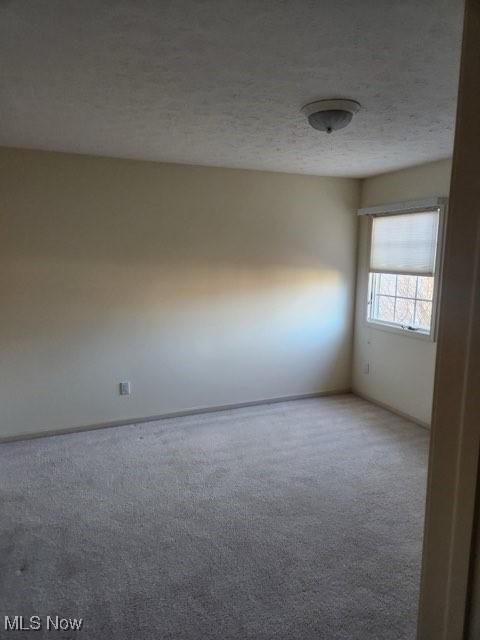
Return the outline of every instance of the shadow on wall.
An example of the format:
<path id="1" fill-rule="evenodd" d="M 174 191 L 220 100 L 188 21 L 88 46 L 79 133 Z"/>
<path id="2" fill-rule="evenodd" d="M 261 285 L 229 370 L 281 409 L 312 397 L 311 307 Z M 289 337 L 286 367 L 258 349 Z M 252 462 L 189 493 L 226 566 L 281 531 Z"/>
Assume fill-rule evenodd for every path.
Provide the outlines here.
<path id="1" fill-rule="evenodd" d="M 324 267 L 344 271 L 346 248 L 352 246 L 355 222 L 352 215 L 358 203 L 358 181 L 345 179 L 184 166 L 47 153 L 0 150 L 0 175 L 2 182 L 0 196 L 4 256 L 56 259 L 62 262 L 129 265 L 134 264 L 163 264 L 261 266 Z"/>

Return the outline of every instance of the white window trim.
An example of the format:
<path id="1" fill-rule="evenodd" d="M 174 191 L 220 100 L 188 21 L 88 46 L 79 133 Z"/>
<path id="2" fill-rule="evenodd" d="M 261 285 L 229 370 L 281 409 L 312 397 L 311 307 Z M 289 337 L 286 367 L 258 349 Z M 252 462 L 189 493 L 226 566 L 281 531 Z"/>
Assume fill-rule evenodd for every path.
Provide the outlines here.
<path id="1" fill-rule="evenodd" d="M 441 274 L 443 262 L 444 243 L 447 214 L 447 199 L 438 197 L 363 208 L 358 210 L 358 215 L 368 215 L 368 239 L 366 273 L 366 292 L 363 316 L 364 322 L 368 328 L 377 330 L 385 331 L 431 342 L 435 342 L 437 338 L 439 301 L 441 296 Z M 413 331 L 398 325 L 370 319 L 369 314 L 369 276 L 370 272 L 369 267 L 370 261 L 373 217 L 400 214 L 421 212 L 430 209 L 439 209 L 439 220 L 436 259 L 434 277 L 434 289 L 432 301 L 432 313 L 430 333 L 419 330 Z"/>

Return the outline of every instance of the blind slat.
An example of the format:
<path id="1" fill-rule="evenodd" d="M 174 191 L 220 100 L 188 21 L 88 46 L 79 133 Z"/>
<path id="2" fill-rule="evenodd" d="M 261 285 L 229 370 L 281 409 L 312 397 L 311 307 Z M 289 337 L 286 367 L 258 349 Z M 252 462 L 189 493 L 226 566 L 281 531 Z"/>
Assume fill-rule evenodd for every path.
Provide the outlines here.
<path id="1" fill-rule="evenodd" d="M 430 276 L 434 275 L 439 221 L 439 212 L 436 210 L 417 213 L 382 216 L 373 218 L 370 261 L 370 271 L 384 273 L 395 273 Z"/>

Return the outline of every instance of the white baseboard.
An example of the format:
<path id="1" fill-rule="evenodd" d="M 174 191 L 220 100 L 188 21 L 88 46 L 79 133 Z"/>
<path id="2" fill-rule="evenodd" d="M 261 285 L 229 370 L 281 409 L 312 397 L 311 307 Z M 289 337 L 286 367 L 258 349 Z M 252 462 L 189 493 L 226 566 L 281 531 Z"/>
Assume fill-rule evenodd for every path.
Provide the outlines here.
<path id="1" fill-rule="evenodd" d="M 420 420 L 415 417 L 392 406 L 386 403 L 379 401 L 368 395 L 358 391 L 354 389 L 350 392 L 361 398 L 393 413 L 412 422 L 425 429 L 430 430 L 430 424 L 426 422 Z"/>
<path id="2" fill-rule="evenodd" d="M 151 422 L 166 419 L 235 409 L 247 407 L 312 398 L 347 394 L 351 393 L 351 389 L 343 389 L 315 392 L 311 393 L 269 398 L 253 401 L 246 402 L 195 408 L 162 414 L 139 417 L 85 425 L 74 427 L 32 432 L 25 432 L 18 434 L 6 436 L 0 436 L 0 444 L 10 442 L 33 439 L 58 435 L 66 435 L 79 432 Z"/>

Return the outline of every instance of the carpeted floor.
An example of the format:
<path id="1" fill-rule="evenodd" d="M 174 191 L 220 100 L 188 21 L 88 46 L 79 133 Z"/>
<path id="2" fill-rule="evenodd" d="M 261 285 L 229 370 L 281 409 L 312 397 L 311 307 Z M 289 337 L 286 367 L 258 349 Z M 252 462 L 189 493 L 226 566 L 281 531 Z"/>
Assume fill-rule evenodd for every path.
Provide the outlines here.
<path id="1" fill-rule="evenodd" d="M 428 431 L 352 395 L 293 401 L 0 445 L 0 638 L 6 615 L 41 615 L 43 630 L 7 633 L 15 638 L 84 638 L 90 640 L 268 640 L 414 640 L 426 476 Z M 84 618 L 81 632 L 46 631 L 46 615 Z"/>

